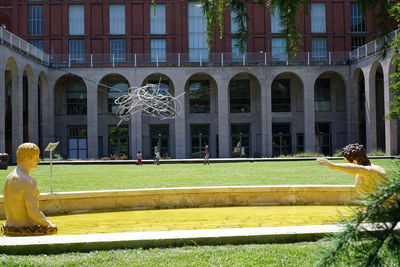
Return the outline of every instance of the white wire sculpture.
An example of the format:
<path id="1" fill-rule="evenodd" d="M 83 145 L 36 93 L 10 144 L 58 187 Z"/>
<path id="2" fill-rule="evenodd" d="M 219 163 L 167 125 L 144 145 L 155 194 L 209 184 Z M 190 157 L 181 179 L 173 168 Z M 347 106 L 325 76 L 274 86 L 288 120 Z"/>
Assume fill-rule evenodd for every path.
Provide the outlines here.
<path id="1" fill-rule="evenodd" d="M 173 119 L 182 112 L 182 105 L 178 98 L 181 95 L 174 97 L 166 90 L 160 90 L 160 85 L 152 84 L 146 84 L 145 86 L 139 87 L 129 87 L 127 95 L 122 95 L 115 100 L 115 104 L 118 106 L 116 115 L 120 120 L 119 124 L 123 121 L 129 121 L 130 119 L 135 113 L 140 112 L 145 115 L 163 120 L 166 119 Z"/>

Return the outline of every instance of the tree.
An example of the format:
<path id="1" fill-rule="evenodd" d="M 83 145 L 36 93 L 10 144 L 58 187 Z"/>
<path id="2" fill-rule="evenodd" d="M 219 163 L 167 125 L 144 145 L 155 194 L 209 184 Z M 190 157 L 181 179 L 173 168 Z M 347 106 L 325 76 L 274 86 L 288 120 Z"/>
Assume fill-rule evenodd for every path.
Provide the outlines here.
<path id="1" fill-rule="evenodd" d="M 390 89 L 393 94 L 393 99 L 390 105 L 391 109 L 389 115 L 389 119 L 399 119 L 400 117 L 400 57 L 395 58 L 393 63 L 395 71 L 391 76 L 390 85 Z M 400 28 L 400 3 L 396 3 L 390 10 L 390 14 L 398 23 L 398 28 Z M 394 39 L 391 44 L 392 51 L 396 54 L 400 54 L 400 37 L 398 34 Z"/>

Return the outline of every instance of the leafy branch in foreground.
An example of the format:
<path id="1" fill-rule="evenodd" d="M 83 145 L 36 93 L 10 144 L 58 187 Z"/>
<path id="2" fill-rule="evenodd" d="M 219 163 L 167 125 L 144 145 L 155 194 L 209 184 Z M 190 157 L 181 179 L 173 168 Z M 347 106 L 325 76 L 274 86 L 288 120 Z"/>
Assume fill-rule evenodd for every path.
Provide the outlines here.
<path id="1" fill-rule="evenodd" d="M 344 231 L 333 235 L 328 238 L 331 244 L 320 263 L 321 266 L 333 266 L 345 264 L 355 266 L 399 266 L 400 262 L 400 233 L 398 228 L 400 224 L 400 165 L 398 162 L 395 169 L 391 172 L 389 177 L 386 181 L 381 183 L 377 192 L 364 197 L 358 201 L 353 216 L 344 220 Z"/>

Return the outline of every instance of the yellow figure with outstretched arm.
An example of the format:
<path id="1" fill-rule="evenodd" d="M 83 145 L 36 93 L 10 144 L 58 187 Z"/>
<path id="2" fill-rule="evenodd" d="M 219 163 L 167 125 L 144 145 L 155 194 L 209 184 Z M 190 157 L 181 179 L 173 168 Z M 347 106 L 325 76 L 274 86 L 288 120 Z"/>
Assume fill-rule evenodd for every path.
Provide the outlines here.
<path id="1" fill-rule="evenodd" d="M 324 158 L 318 158 L 317 161 L 320 165 L 325 166 L 331 169 L 339 170 L 350 174 L 355 175 L 355 187 L 358 193 L 363 194 L 368 194 L 376 191 L 376 190 L 379 185 L 379 183 L 387 179 L 387 174 L 384 168 L 380 167 L 381 166 L 371 164 L 367 156 L 367 152 L 362 145 L 355 143 L 357 144 L 351 144 L 343 148 L 342 153 L 345 163 L 331 163 L 328 159 Z"/>
<path id="2" fill-rule="evenodd" d="M 2 225 L 1 229 L 5 235 L 34 235 L 53 234 L 57 232 L 57 227 L 49 221 L 46 218 L 39 208 L 39 192 L 36 180 L 28 174 L 34 169 L 35 169 L 40 161 L 39 157 L 40 153 L 38 146 L 32 143 L 24 143 L 19 146 L 16 153 L 17 161 L 17 167 L 7 177 L 4 188 L 4 203 L 6 218 L 6 223 Z"/>

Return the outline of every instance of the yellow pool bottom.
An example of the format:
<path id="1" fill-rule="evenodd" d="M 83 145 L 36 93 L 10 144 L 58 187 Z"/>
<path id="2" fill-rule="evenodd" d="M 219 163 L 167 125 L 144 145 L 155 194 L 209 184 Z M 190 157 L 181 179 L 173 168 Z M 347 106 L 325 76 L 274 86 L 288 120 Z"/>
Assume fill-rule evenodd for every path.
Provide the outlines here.
<path id="1" fill-rule="evenodd" d="M 351 214 L 351 210 L 347 207 L 341 206 L 257 206 L 253 207 L 229 207 L 207 208 L 172 209 L 158 210 L 143 210 L 77 214 L 47 217 L 50 221 L 58 226 L 58 235 L 83 234 L 149 231 L 185 230 L 198 229 L 238 228 L 251 227 L 269 227 L 303 225 L 314 225 L 333 224 L 338 222 L 342 216 L 347 216 Z"/>

